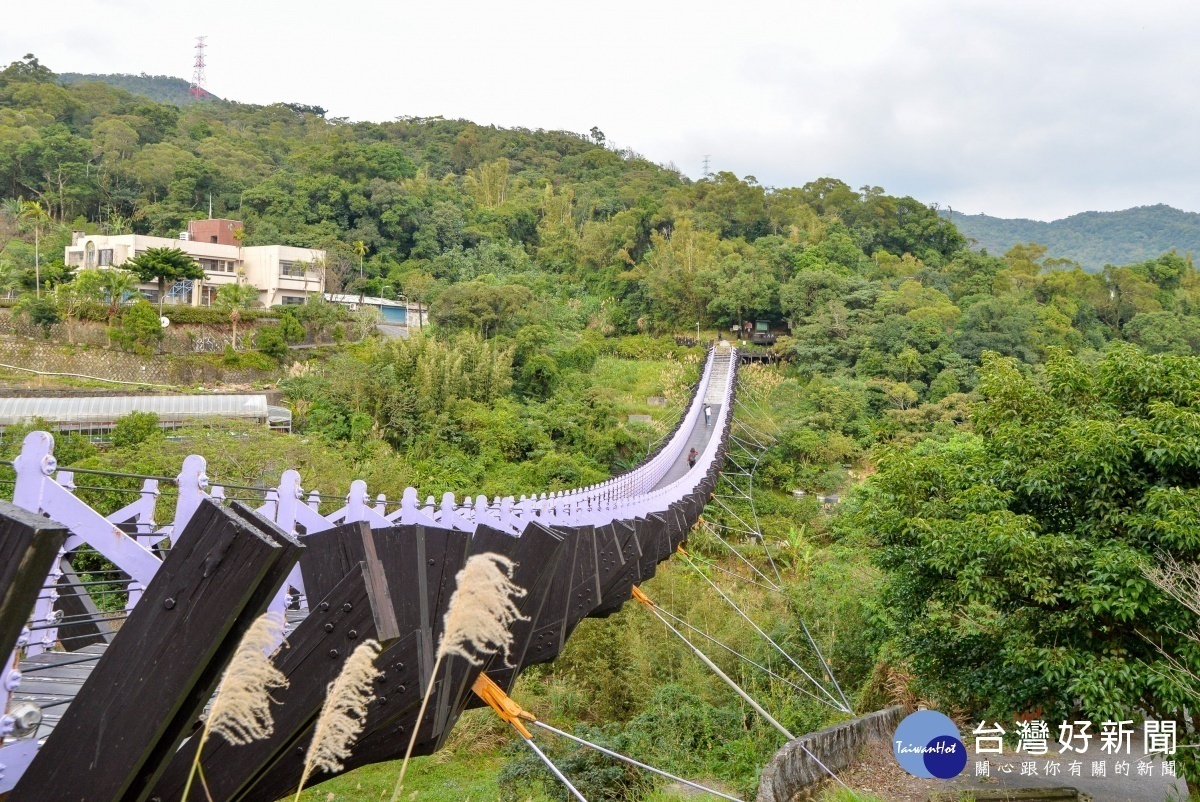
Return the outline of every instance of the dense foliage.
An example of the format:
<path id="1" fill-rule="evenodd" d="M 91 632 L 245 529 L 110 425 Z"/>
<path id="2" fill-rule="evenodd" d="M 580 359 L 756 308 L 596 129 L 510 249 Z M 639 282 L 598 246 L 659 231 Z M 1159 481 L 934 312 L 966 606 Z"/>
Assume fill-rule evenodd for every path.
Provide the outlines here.
<path id="1" fill-rule="evenodd" d="M 1019 243 L 1038 242 L 1047 246 L 1054 257 L 1071 259 L 1090 271 L 1099 271 L 1107 265 L 1144 261 L 1172 249 L 1185 253 L 1200 251 L 1200 215 L 1159 204 L 1111 212 L 1084 212 L 1051 222 L 1022 219 L 1006 219 L 980 215 L 948 214 L 958 229 L 975 242 L 975 246 L 999 255 Z"/>
<path id="2" fill-rule="evenodd" d="M 280 386 L 295 415 L 296 435 L 195 429 L 165 441 L 143 420 L 123 423 L 117 447 L 99 452 L 68 437 L 59 461 L 154 474 L 174 472 L 186 452 L 204 453 L 213 479 L 262 485 L 294 466 L 310 488 L 340 494 L 352 475 L 393 499 L 409 484 L 426 493 L 519 494 L 590 484 L 636 463 L 666 430 L 695 376 L 702 350 L 685 342 L 761 321 L 779 335 L 776 367 L 748 370 L 738 415 L 750 416 L 746 436 L 767 449 L 755 469 L 762 496 L 752 512 L 742 499 L 704 514 L 717 523 L 750 516 L 761 525 L 788 592 L 729 591 L 819 675 L 798 620 L 802 616 L 860 707 L 907 701 L 914 688 L 967 715 L 1150 713 L 1183 717 L 1179 691 L 1153 674 L 1159 644 L 1194 667 L 1200 655 L 1173 632 L 1195 624 L 1142 580 L 1141 565 L 1162 550 L 1195 561 L 1196 399 L 1200 394 L 1200 277 L 1190 259 L 1171 251 L 1090 273 L 1028 241 L 991 255 L 972 251 L 957 227 L 922 202 L 827 178 L 780 190 L 723 172 L 693 183 L 674 169 L 605 146 L 603 135 L 496 128 L 438 118 L 352 123 L 300 105 L 158 104 L 102 83 L 63 83 L 30 56 L 0 71 L 0 237 L 0 290 L 23 295 L 15 309 L 48 330 L 58 320 L 109 319 L 115 342 L 149 354 L 161 334 L 155 309 L 143 301 L 117 310 L 124 291 L 86 270 L 68 274 L 59 257 L 72 229 L 172 235 L 208 210 L 245 220 L 247 245 L 278 242 L 326 249 L 329 284 L 390 297 L 401 294 L 430 308 L 430 324 L 395 342 L 369 337 L 375 321 L 314 300 L 254 334 L 256 346 L 286 362 L 290 344 L 307 334 L 362 341 L 292 367 Z M 778 739 L 653 622 L 632 610 L 581 626 L 558 664 L 532 671 L 519 690 L 529 705 L 670 769 L 718 778 L 747 793 Z M 763 662 L 769 659 L 762 643 L 683 567 L 663 570 L 650 587 L 674 611 Z M 795 732 L 819 729 L 837 716 L 782 684 L 737 674 Z M 562 749 L 598 798 L 637 797 L 640 781 Z M 214 310 L 172 310 L 173 319 L 231 323 L 260 315 L 248 291 L 229 284 Z M 743 570 L 713 537 L 697 529 L 688 548 L 727 571 Z M 820 513 L 811 493 L 855 487 L 848 515 Z M 536 765 L 514 758 L 504 776 L 512 787 L 536 777 Z M 768 571 L 763 545 L 746 537 L 737 545 Z M 84 497 L 114 509 L 131 487 Z M 227 363 L 267 357 L 228 350 Z"/>
<path id="3" fill-rule="evenodd" d="M 1142 570 L 1165 555 L 1190 564 L 1200 560 L 1200 439 L 1200 359 L 1148 354 L 1122 345 L 1092 365 L 1055 350 L 1039 376 L 1021 370 L 1016 360 L 989 356 L 982 367 L 973 433 L 960 433 L 910 449 L 889 449 L 880 456 L 878 473 L 860 495 L 857 508 L 840 522 L 845 533 L 871 548 L 888 577 L 882 600 L 888 635 L 930 695 L 958 709 L 1005 717 L 1015 713 L 1040 713 L 1054 722 L 1075 715 L 1101 720 L 1143 711 L 1151 718 L 1174 719 L 1193 730 L 1200 724 L 1194 701 L 1166 677 L 1173 672 L 1158 647 L 1200 672 L 1200 650 L 1184 634 L 1194 627 L 1193 616 L 1154 588 Z"/>

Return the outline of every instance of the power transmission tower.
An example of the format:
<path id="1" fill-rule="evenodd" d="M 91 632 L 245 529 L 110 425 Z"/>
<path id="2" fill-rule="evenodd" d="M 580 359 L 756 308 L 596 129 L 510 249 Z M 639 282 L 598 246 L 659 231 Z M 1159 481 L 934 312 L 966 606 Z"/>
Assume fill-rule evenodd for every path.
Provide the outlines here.
<path id="1" fill-rule="evenodd" d="M 206 36 L 198 36 L 196 40 L 193 75 L 191 84 L 189 88 L 189 93 L 192 97 L 201 98 L 207 96 L 205 69 L 205 60 Z"/>
<path id="2" fill-rule="evenodd" d="M 703 165 L 702 178 L 707 178 L 711 175 L 710 170 L 710 154 L 705 154 L 703 158 Z"/>

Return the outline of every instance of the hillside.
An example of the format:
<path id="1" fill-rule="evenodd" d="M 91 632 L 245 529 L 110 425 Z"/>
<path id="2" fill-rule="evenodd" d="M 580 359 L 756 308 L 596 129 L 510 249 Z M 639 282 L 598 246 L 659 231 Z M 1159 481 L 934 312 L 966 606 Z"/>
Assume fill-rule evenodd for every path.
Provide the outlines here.
<path id="1" fill-rule="evenodd" d="M 95 74 L 61 73 L 57 76 L 61 82 L 68 85 L 79 83 L 97 82 L 109 85 L 160 103 L 167 103 L 179 106 L 187 105 L 201 100 L 220 100 L 210 93 L 204 98 L 198 99 L 189 94 L 190 83 L 184 79 L 166 75 L 130 74 Z"/>
<path id="2" fill-rule="evenodd" d="M 1085 212 L 1051 222 L 1022 219 L 1004 219 L 981 214 L 976 215 L 952 214 L 952 220 L 960 232 L 991 254 L 1000 255 L 1016 244 L 1034 242 L 1047 246 L 1050 256 L 1074 260 L 1090 271 L 1098 271 L 1108 264 L 1121 265 L 1153 259 L 1172 248 L 1182 253 L 1200 251 L 1200 214 L 1184 211 L 1162 204 L 1132 208 L 1115 212 Z"/>

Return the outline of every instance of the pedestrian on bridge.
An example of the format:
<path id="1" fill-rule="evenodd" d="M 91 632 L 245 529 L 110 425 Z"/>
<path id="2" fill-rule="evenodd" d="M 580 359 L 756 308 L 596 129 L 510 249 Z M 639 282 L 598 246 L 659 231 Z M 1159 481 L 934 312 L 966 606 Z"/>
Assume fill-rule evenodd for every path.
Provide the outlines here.
<path id="1" fill-rule="evenodd" d="M 692 447 L 689 452 L 687 456 L 687 461 L 689 469 L 695 468 L 694 467 L 698 458 L 698 452 L 696 448 Z"/>
<path id="2" fill-rule="evenodd" d="M 704 407 L 704 413 L 706 424 L 706 426 L 711 425 L 711 421 L 712 413 L 710 405 L 706 404 Z"/>

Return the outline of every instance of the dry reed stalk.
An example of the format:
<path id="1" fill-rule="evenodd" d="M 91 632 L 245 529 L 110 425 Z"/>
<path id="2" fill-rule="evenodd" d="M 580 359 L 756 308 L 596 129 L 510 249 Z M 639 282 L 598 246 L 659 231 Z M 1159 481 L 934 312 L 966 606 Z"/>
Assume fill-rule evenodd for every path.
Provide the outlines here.
<path id="1" fill-rule="evenodd" d="M 199 768 L 203 747 L 212 732 L 219 734 L 233 745 L 243 745 L 271 736 L 274 724 L 270 709 L 272 689 L 288 687 L 288 680 L 271 662 L 268 650 L 278 642 L 284 628 L 284 616 L 279 613 L 265 613 L 253 623 L 243 636 L 235 653 L 223 675 L 202 731 L 182 797 L 185 802 Z"/>
<path id="2" fill-rule="evenodd" d="M 373 683 L 381 673 L 373 664 L 380 651 L 380 644 L 374 640 L 366 640 L 355 649 L 346 662 L 338 676 L 328 687 L 326 699 L 315 727 L 313 739 L 308 750 L 302 775 L 295 798 L 298 802 L 305 783 L 314 768 L 329 772 L 340 770 L 344 759 L 349 756 L 351 746 L 365 724 L 368 704 L 374 699 Z"/>
<path id="3" fill-rule="evenodd" d="M 470 557 L 456 576 L 456 586 L 443 621 L 443 631 L 436 654 L 436 658 L 391 800 L 396 802 L 403 787 L 403 780 L 440 667 L 446 655 L 458 655 L 477 667 L 487 656 L 502 652 L 508 667 L 513 637 L 510 627 L 513 622 L 525 620 L 514 601 L 525 596 L 527 591 L 510 581 L 516 564 L 502 555 L 489 552 Z"/>

